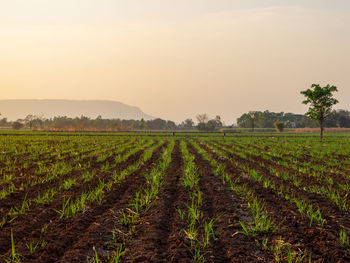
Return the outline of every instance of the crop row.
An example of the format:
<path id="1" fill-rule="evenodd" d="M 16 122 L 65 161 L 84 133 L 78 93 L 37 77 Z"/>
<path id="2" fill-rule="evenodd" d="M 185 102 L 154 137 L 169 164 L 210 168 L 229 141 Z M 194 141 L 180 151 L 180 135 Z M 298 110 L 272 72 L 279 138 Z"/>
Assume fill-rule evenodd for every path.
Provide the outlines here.
<path id="1" fill-rule="evenodd" d="M 348 148 L 335 152 L 342 145 L 339 139 L 330 138 L 321 143 L 308 138 L 239 138 L 195 137 L 189 138 L 150 136 L 129 136 L 119 137 L 83 138 L 50 137 L 44 140 L 43 149 L 39 150 L 41 141 L 36 137 L 11 138 L 6 139 L 19 147 L 7 145 L 2 137 L 0 145 L 4 145 L 4 156 L 0 161 L 2 176 L 0 183 L 0 215 L 2 219 L 0 226 L 0 261 L 11 262 L 112 262 L 166 261 L 215 262 L 344 262 L 350 259 L 350 245 L 348 236 L 350 232 L 349 205 L 348 162 L 344 160 L 350 155 Z M 12 157 L 15 161 L 9 164 Z"/>
<path id="2" fill-rule="evenodd" d="M 332 243 L 335 250 L 340 247 L 347 246 L 348 243 L 347 238 L 346 227 L 347 219 L 338 214 L 335 221 L 333 216 L 329 215 L 329 211 L 326 210 L 327 206 L 322 206 L 325 210 L 322 212 L 327 212 L 327 219 L 325 219 L 320 208 L 321 203 L 316 203 L 304 195 L 300 195 L 299 192 L 289 186 L 286 182 L 278 180 L 271 175 L 265 173 L 260 170 L 253 169 L 258 166 L 257 162 L 253 164 L 245 161 L 244 158 L 237 158 L 231 159 L 233 155 L 229 155 L 223 150 L 207 144 L 202 146 L 207 149 L 206 151 L 210 152 L 217 156 L 222 163 L 225 159 L 226 164 L 232 165 L 240 170 L 241 175 L 236 178 L 238 183 L 246 182 L 249 188 L 256 188 L 264 192 L 264 198 L 260 200 L 264 202 L 271 198 L 273 194 L 273 199 L 278 200 L 278 205 L 275 204 L 272 206 L 277 207 L 281 205 L 292 208 L 292 210 L 286 214 L 292 212 L 292 216 L 296 212 L 300 214 L 300 219 L 303 220 L 303 218 L 308 219 L 309 229 L 317 228 L 315 229 L 325 228 L 319 233 L 321 237 L 325 232 L 332 233 Z M 311 252 L 304 251 L 302 257 L 308 254 L 312 258 Z M 273 210 L 276 210 L 272 207 Z"/>
<path id="3" fill-rule="evenodd" d="M 74 174 L 74 178 L 66 180 L 56 187 L 48 189 L 45 193 L 38 193 L 37 197 L 31 200 L 26 200 L 21 204 L 19 212 L 14 216 L 19 216 L 15 221 L 8 220 L 6 227 L 3 231 L 5 235 L 9 233 L 9 229 L 13 229 L 30 214 L 35 217 L 39 217 L 43 224 L 39 227 L 41 231 L 46 228 L 47 224 L 43 223 L 49 219 L 39 215 L 35 215 L 36 211 L 43 209 L 43 215 L 45 215 L 48 206 L 52 208 L 53 213 L 49 211 L 51 223 L 55 218 L 60 219 L 67 219 L 87 210 L 92 205 L 96 202 L 100 204 L 103 200 L 105 195 L 112 186 L 117 183 L 149 159 L 152 155 L 153 150 L 163 143 L 161 141 L 154 145 L 152 140 L 145 144 L 141 144 L 133 148 L 121 155 L 117 152 L 111 157 L 103 160 L 96 170 L 90 170 L 80 173 L 80 175 Z M 125 166 L 120 164 L 129 162 L 134 155 L 137 159 L 137 152 L 143 154 L 136 163 L 130 164 L 120 172 L 121 167 Z M 36 244 L 42 243 L 44 239 L 40 237 L 40 240 L 35 242 L 31 240 L 27 244 L 35 243 Z M 22 232 L 18 229 L 17 233 Z M 142 149 L 146 150 L 142 153 Z"/>

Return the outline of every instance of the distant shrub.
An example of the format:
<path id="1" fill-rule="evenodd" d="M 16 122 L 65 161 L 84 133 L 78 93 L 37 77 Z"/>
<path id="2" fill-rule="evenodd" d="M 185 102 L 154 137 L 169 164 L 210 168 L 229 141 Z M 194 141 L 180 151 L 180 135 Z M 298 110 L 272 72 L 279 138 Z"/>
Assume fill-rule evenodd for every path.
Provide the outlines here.
<path id="1" fill-rule="evenodd" d="M 284 122 L 280 121 L 276 121 L 275 123 L 274 121 L 274 126 L 277 132 L 283 132 L 284 128 Z"/>

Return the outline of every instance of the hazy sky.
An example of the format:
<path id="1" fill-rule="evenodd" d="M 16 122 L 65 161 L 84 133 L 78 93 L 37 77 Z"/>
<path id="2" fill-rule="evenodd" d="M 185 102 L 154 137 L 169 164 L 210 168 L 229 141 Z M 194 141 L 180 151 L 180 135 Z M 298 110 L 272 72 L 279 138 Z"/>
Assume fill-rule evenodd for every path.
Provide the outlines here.
<path id="1" fill-rule="evenodd" d="M 249 110 L 265 110 L 304 113 L 307 108 L 301 104 L 302 97 L 299 92 L 314 83 L 333 84 L 340 88 L 337 96 L 341 103 L 336 107 L 350 109 L 350 0 L 344 0 L 263 0 L 75 0 L 0 0 L 0 99 L 109 99 L 140 107 L 143 111 L 154 116 L 179 121 L 189 117 L 194 119 L 196 114 L 206 112 L 212 117 L 218 114 L 230 125 L 238 116 Z"/>

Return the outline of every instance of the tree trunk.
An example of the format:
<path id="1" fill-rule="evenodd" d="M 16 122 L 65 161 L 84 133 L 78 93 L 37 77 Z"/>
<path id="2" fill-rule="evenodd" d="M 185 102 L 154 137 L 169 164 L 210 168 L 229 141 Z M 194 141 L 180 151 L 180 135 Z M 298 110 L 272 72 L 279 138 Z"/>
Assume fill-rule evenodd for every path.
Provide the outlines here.
<path id="1" fill-rule="evenodd" d="M 324 130 L 323 123 L 321 123 L 320 128 L 320 137 L 321 141 L 323 138 L 323 134 Z"/>

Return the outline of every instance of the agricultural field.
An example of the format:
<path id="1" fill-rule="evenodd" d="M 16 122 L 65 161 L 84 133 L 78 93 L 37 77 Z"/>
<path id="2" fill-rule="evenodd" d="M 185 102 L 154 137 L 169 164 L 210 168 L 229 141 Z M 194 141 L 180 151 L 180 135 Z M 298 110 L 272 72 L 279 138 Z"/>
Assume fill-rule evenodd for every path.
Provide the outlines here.
<path id="1" fill-rule="evenodd" d="M 184 136 L 125 134 L 120 136 L 103 134 L 40 134 L 23 132 L 19 134 L 2 134 L 0 140 L 0 262 L 350 262 L 350 197 L 350 137 L 330 136 L 321 141 L 315 136 L 239 136 L 189 135 Z"/>

